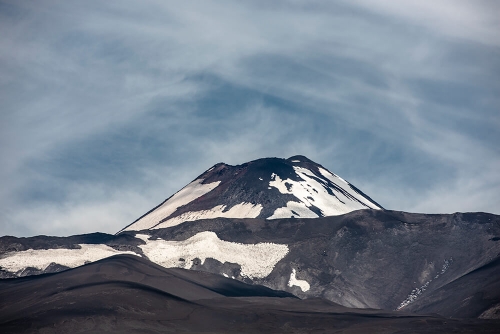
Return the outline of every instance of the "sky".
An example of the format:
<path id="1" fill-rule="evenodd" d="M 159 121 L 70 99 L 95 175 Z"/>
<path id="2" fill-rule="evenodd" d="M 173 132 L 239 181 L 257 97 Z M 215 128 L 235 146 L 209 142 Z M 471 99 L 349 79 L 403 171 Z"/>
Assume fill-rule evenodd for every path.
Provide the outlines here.
<path id="1" fill-rule="evenodd" d="M 410 212 L 443 213 L 482 211 L 500 215 L 500 1 L 439 0 L 253 1 L 145 1 L 0 0 L 0 236 L 69 235 L 99 231 L 113 234 L 145 213 L 217 163 L 239 164 L 260 158 L 304 155 L 354 184 L 385 208 Z"/>

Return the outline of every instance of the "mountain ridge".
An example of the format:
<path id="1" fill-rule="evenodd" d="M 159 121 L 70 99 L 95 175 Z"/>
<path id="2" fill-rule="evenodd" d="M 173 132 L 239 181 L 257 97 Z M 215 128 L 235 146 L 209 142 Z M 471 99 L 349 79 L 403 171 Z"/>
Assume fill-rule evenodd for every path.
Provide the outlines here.
<path id="1" fill-rule="evenodd" d="M 138 293 L 148 301 L 134 303 L 143 312 L 153 312 L 149 305 L 175 305 L 184 310 L 199 310 L 206 316 L 226 317 L 221 310 L 245 309 L 240 316 L 261 318 L 270 321 L 260 308 L 268 310 L 278 307 L 283 314 L 298 311 L 311 315 L 316 309 L 330 313 L 332 307 L 353 313 L 357 323 L 375 309 L 389 317 L 401 319 L 409 311 L 423 318 L 430 312 L 449 317 L 500 319 L 500 261 L 500 216 L 487 213 L 419 214 L 385 209 L 344 179 L 303 156 L 293 156 L 287 159 L 265 158 L 234 166 L 218 162 L 186 186 L 114 235 L 95 233 L 65 237 L 36 236 L 28 238 L 0 237 L 0 278 L 21 277 L 25 278 L 0 281 L 0 292 L 11 283 L 21 289 L 26 282 L 38 282 L 34 275 L 54 273 L 41 277 L 39 282 L 68 278 L 67 284 L 76 284 L 74 289 L 67 290 L 84 306 L 113 316 L 120 315 L 136 319 L 134 313 L 116 313 L 114 307 L 123 308 Z M 234 287 L 238 291 L 274 291 L 303 299 L 295 303 L 241 296 L 230 299 L 205 290 L 199 292 L 209 299 L 194 302 L 168 291 L 158 292 L 157 286 L 145 287 L 151 268 L 166 275 L 183 272 L 182 280 L 193 281 L 188 277 L 198 277 L 197 284 L 207 280 Z M 119 301 L 104 298 L 107 307 L 98 309 L 91 305 L 96 300 L 79 293 L 105 294 L 109 288 Z M 116 258 L 127 259 L 125 267 L 105 277 L 97 273 Z M 331 315 L 322 314 L 320 318 L 331 326 L 335 323 Z M 82 284 L 74 273 L 83 273 L 90 285 Z M 54 312 L 51 316 L 67 319 L 68 314 Z M 465 319 L 456 322 L 466 331 Z M 127 275 L 134 279 L 130 282 L 121 282 Z M 187 286 L 193 282 L 183 282 L 174 286 Z M 486 328 L 495 322 L 484 322 Z M 227 305 L 217 306 L 222 299 Z M 251 284 L 251 288 L 244 288 L 242 284 Z M 106 314 L 101 321 L 110 321 Z M 143 263 L 141 269 L 133 263 Z M 425 318 L 435 322 L 439 318 Z M 88 268 L 100 269 L 93 273 Z"/>
<path id="2" fill-rule="evenodd" d="M 61 252 L 79 261 L 59 263 L 60 266 L 87 262 L 79 257 L 84 250 L 95 247 L 103 257 L 128 251 L 166 267 L 177 267 L 213 273 L 249 283 L 289 292 L 301 298 L 320 297 L 348 307 L 425 311 L 428 306 L 423 300 L 472 272 L 486 266 L 500 255 L 500 216 L 484 213 L 435 214 L 429 215 L 386 210 L 357 210 L 344 215 L 315 218 L 291 218 L 271 220 L 252 218 L 241 219 L 220 218 L 192 221 L 167 228 L 139 231 L 127 231 L 114 236 L 86 237 L 69 237 L 64 244 L 64 238 L 47 238 L 42 242 L 35 237 L 25 238 L 0 237 L 0 250 L 14 249 L 9 245 L 16 244 L 19 251 L 0 253 L 0 265 L 4 271 L 3 277 L 38 274 L 53 268 L 49 266 L 51 260 L 35 269 L 37 256 L 49 256 L 55 252 Z M 477 307 L 473 313 L 461 312 L 473 317 L 492 309 L 500 300 L 500 294 L 477 283 L 470 285 L 464 298 L 475 295 Z M 487 275 L 496 271 L 478 271 L 474 277 L 477 282 L 488 282 Z M 438 313 L 453 317 L 456 307 L 446 304 Z M 89 245 L 82 249 L 82 242 L 94 242 L 95 246 Z M 445 299 L 454 294 L 452 289 L 444 293 Z M 6 271 L 10 262 L 16 265 L 11 271 Z M 19 267 L 20 260 L 27 261 L 25 267 Z M 498 312 L 492 312 L 491 317 L 499 317 Z"/>
<path id="3" fill-rule="evenodd" d="M 309 299 L 301 300 L 287 293 L 247 284 L 209 273 L 182 269 L 167 269 L 139 257 L 128 255 L 118 255 L 60 273 L 6 280 L 0 280 L 0 329 L 6 333 L 77 333 L 100 332 L 114 333 L 135 332 L 159 332 L 276 333 L 330 332 L 335 331 L 357 334 L 369 332 L 386 333 L 428 333 L 431 325 L 433 331 L 461 333 L 479 332 L 495 334 L 500 322 L 496 320 L 466 319 L 448 319 L 435 315 L 421 315 L 382 310 L 348 308 L 322 299 Z"/>

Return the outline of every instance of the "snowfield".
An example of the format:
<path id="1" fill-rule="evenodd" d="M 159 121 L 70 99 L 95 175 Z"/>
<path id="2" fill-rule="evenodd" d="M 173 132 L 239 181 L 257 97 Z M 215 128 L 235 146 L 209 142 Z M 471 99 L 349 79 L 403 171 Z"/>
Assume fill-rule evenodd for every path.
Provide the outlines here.
<path id="1" fill-rule="evenodd" d="M 74 268 L 83 265 L 88 262 L 94 262 L 114 255 L 123 254 L 139 255 L 130 251 L 118 251 L 106 245 L 96 244 L 80 244 L 81 249 L 59 249 L 37 250 L 29 249 L 29 250 L 12 253 L 1 259 L 0 260 L 0 267 L 10 272 L 15 273 L 28 267 L 32 267 L 40 270 L 44 270 L 52 263 L 60 264 L 67 267 Z"/>
<path id="2" fill-rule="evenodd" d="M 285 207 L 279 208 L 274 211 L 273 215 L 272 215 L 266 219 L 275 219 L 296 217 L 307 218 L 315 218 L 319 216 L 312 211 L 303 203 L 299 202 L 289 201 Z"/>
<path id="3" fill-rule="evenodd" d="M 154 229 L 164 228 L 178 225 L 184 222 L 205 219 L 222 218 L 220 217 L 231 218 L 256 218 L 260 213 L 262 209 L 262 204 L 253 205 L 250 203 L 240 203 L 230 208 L 229 210 L 225 211 L 226 205 L 220 205 L 209 210 L 193 211 L 184 213 L 176 217 L 170 219 L 154 227 Z"/>
<path id="4" fill-rule="evenodd" d="M 320 179 L 309 170 L 305 168 L 294 166 L 295 173 L 304 181 L 296 181 L 289 179 L 283 180 L 273 172 L 269 186 L 277 189 L 283 194 L 290 194 L 297 198 L 299 202 L 289 201 L 285 207 L 276 209 L 274 213 L 266 219 L 288 218 L 292 217 L 311 218 L 315 218 L 319 216 L 309 209 L 312 206 L 319 208 L 323 216 L 331 216 L 344 214 L 355 210 L 368 208 L 381 209 L 353 190 L 345 180 L 319 167 L 320 172 L 327 180 Z M 328 181 L 335 185 L 331 186 Z"/>
<path id="5" fill-rule="evenodd" d="M 220 181 L 202 185 L 203 179 L 197 179 L 189 184 L 171 197 L 157 208 L 134 223 L 124 229 L 124 231 L 133 230 L 140 230 L 152 228 L 156 225 L 163 219 L 169 216 L 176 211 L 178 207 L 185 205 L 211 191 L 217 187 L 220 183 Z"/>
<path id="6" fill-rule="evenodd" d="M 183 241 L 150 240 L 148 235 L 139 234 L 135 236 L 145 241 L 146 245 L 139 246 L 150 260 L 166 268 L 177 267 L 188 269 L 192 268 L 193 260 L 197 258 L 203 263 L 207 258 L 211 258 L 223 263 L 227 262 L 239 264 L 241 267 L 241 276 L 245 276 L 251 278 L 263 278 L 268 276 L 272 271 L 277 263 L 286 256 L 289 250 L 288 245 L 269 243 L 245 244 L 230 242 L 219 239 L 215 232 L 205 231 L 199 233 L 188 239 Z"/>
<path id="7" fill-rule="evenodd" d="M 353 197 L 372 209 L 378 209 L 380 210 L 381 208 L 370 201 L 350 187 L 349 183 L 339 176 L 324 169 L 320 167 L 318 168 L 321 174 L 338 187 L 343 188 L 347 186 L 348 188 L 349 195 Z"/>

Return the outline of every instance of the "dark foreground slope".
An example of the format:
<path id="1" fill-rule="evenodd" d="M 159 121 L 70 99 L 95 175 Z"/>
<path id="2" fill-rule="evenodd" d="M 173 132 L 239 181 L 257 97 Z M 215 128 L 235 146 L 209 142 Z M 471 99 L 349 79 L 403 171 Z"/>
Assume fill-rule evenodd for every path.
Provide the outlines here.
<path id="1" fill-rule="evenodd" d="M 453 317 L 475 317 L 496 307 L 500 302 L 500 290 L 487 282 L 500 282 L 500 272 L 496 270 L 478 270 L 500 258 L 500 216 L 483 213 L 459 213 L 451 215 L 437 215 L 413 214 L 395 211 L 359 210 L 345 215 L 312 219 L 251 220 L 219 219 L 189 222 L 167 229 L 148 231 L 152 238 L 161 238 L 165 240 L 186 240 L 200 231 L 214 231 L 220 239 L 247 244 L 270 242 L 289 245 L 289 252 L 274 268 L 270 275 L 253 282 L 276 289 L 289 291 L 301 298 L 320 297 L 348 307 L 404 310 L 417 301 L 422 300 L 421 306 L 410 310 L 426 312 L 430 311 Z M 433 299 L 422 299 L 443 290 L 450 294 L 458 293 L 465 298 L 475 296 L 469 305 L 459 311 L 454 301 L 443 308 L 427 309 L 425 300 L 434 303 Z M 228 263 L 222 264 L 214 260 L 192 265 L 193 269 L 228 274 L 249 282 L 246 278 L 238 276 L 238 267 Z M 292 270 L 296 270 L 296 278 L 307 281 L 310 285 L 308 292 L 287 284 Z M 458 280 L 466 282 L 467 289 L 458 291 L 451 284 Z"/>
<path id="2" fill-rule="evenodd" d="M 422 313 L 436 313 L 449 317 L 471 318 L 475 317 L 500 318 L 500 272 L 498 263 L 500 256 L 500 216 L 483 213 L 458 213 L 450 215 L 426 215 L 384 210 L 359 210 L 345 215 L 310 219 L 295 218 L 270 220 L 260 219 L 234 219 L 220 218 L 188 222 L 168 228 L 138 232 L 132 231 L 113 236 L 100 234 L 63 238 L 49 237 L 16 238 L 12 237 L 0 237 L 0 261 L 6 261 L 28 249 L 78 249 L 82 244 L 105 245 L 110 249 L 132 251 L 166 266 L 177 266 L 232 277 L 238 280 L 292 293 L 301 298 L 319 297 L 349 307 L 410 311 Z M 207 255 L 208 248 L 218 248 L 220 244 L 211 239 L 201 239 L 190 244 L 185 241 L 207 231 L 214 232 L 222 241 L 247 245 L 270 243 L 287 246 L 288 252 L 272 266 L 270 273 L 260 277 L 247 277 L 243 269 L 245 264 L 239 254 L 225 253 L 222 258 L 213 252 Z M 64 269 L 55 257 L 54 262 L 45 268 L 34 268 L 27 265 L 14 271 L 0 270 L 0 276 L 21 276 Z M 164 260 L 173 252 L 178 255 L 165 265 Z M 304 285 L 307 289 L 293 283 L 292 276 Z M 164 250 L 167 243 L 170 251 Z"/>
<path id="3" fill-rule="evenodd" d="M 244 283 L 207 273 L 177 269 L 166 269 L 139 257 L 131 256 L 116 256 L 60 273 L 5 280 L 0 281 L 0 333 L 99 333 L 103 332 L 120 333 L 162 333 L 169 332 L 232 333 L 254 332 L 269 333 L 337 332 L 356 333 L 424 333 L 445 332 L 464 333 L 468 332 L 497 333 L 500 321 L 490 320 L 453 320 L 429 316 L 412 316 L 404 313 L 369 310 L 349 309 L 321 299 L 300 300 L 286 293 Z"/>
<path id="4" fill-rule="evenodd" d="M 436 313 L 448 317 L 462 318 L 463 317 L 474 317 L 492 319 L 500 319 L 500 258 L 497 259 L 469 273 L 425 296 L 411 304 L 406 309 L 407 311 L 423 313 Z"/>

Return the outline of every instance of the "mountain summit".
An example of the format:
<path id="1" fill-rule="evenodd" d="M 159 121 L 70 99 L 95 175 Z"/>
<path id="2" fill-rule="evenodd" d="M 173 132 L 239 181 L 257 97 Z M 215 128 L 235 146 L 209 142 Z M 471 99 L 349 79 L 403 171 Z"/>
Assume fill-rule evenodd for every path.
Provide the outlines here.
<path id="1" fill-rule="evenodd" d="M 382 207 L 350 183 L 304 156 L 297 155 L 287 159 L 275 158 L 264 158 L 235 166 L 219 163 L 210 168 L 185 187 L 121 231 L 168 228 L 186 221 L 217 218 L 261 218 L 267 219 L 290 218 L 312 218 L 341 215 L 358 209 L 382 209 Z"/>

